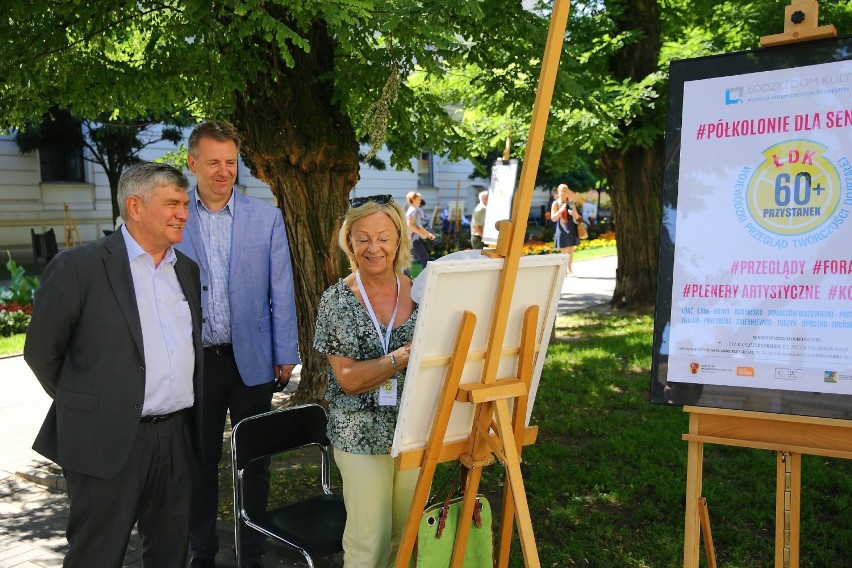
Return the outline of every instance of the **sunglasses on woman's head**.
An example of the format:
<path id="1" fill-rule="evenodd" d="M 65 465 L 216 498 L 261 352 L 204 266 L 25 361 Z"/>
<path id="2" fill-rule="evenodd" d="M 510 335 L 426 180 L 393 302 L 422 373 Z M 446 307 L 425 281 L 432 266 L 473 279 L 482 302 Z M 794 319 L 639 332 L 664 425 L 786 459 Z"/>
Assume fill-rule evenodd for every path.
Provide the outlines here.
<path id="1" fill-rule="evenodd" d="M 393 197 L 387 193 L 382 195 L 376 195 L 361 197 L 356 197 L 349 200 L 350 207 L 355 208 L 361 207 L 368 202 L 373 202 L 380 205 L 385 205 L 393 201 Z"/>

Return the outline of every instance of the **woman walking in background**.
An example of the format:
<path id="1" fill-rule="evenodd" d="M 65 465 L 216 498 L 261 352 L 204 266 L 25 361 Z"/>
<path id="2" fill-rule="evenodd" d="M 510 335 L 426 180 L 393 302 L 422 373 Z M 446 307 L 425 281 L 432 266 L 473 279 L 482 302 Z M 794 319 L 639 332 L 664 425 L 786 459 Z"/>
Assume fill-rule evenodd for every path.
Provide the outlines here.
<path id="1" fill-rule="evenodd" d="M 565 184 L 560 184 L 557 188 L 557 199 L 551 204 L 551 219 L 555 224 L 555 247 L 560 249 L 563 253 L 568 254 L 567 275 L 573 275 L 572 266 L 574 248 L 580 243 L 578 233 L 577 224 L 580 220 L 580 216 L 573 201 L 575 193 Z"/>
<path id="2" fill-rule="evenodd" d="M 406 223 L 410 237 L 412 249 L 411 250 L 413 256 L 424 270 L 429 259 L 429 253 L 426 244 L 426 240 L 435 240 L 435 235 L 423 226 L 423 218 L 421 209 L 422 201 L 422 197 L 420 193 L 416 192 L 409 192 L 406 197 L 409 206 L 405 214 Z"/>

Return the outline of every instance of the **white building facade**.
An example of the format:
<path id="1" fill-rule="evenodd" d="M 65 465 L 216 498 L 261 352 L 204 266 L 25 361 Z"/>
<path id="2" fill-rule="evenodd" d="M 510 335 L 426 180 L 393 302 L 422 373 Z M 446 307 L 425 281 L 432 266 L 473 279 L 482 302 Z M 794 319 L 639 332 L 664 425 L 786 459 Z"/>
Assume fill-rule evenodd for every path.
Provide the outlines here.
<path id="1" fill-rule="evenodd" d="M 0 250 L 25 250 L 31 248 L 31 232 L 40 233 L 53 229 L 60 249 L 66 246 L 66 230 L 72 222 L 81 243 L 93 240 L 114 228 L 108 179 L 99 165 L 84 159 L 84 153 L 57 155 L 40 151 L 21 155 L 13 134 L 0 136 Z M 489 178 L 471 177 L 475 167 L 468 161 L 450 162 L 425 150 L 420 156 L 411 159 L 412 170 L 398 171 L 389 166 L 384 170 L 376 170 L 367 165 L 361 164 L 360 180 L 351 193 L 352 197 L 376 194 L 390 194 L 405 207 L 405 196 L 412 191 L 420 192 L 426 204 L 424 210 L 435 222 L 450 205 L 461 204 L 460 214 L 469 216 L 478 202 L 478 193 L 489 186 Z M 238 166 L 238 188 L 245 193 L 274 203 L 275 199 L 269 187 L 251 174 L 241 159 Z M 140 157 L 152 161 L 178 148 L 164 141 L 144 148 Z M 535 191 L 531 211 L 537 211 L 547 200 L 546 192 Z M 390 153 L 384 149 L 377 156 L 390 165 Z M 195 178 L 187 171 L 192 185 Z"/>

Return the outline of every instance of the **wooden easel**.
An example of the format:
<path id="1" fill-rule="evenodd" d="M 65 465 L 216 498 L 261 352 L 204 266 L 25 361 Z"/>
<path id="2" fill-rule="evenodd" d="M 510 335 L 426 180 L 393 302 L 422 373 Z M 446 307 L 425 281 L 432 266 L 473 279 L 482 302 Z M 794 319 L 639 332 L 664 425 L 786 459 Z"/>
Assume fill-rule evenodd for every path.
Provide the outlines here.
<path id="1" fill-rule="evenodd" d="M 509 127 L 509 132 L 507 136 L 505 145 L 502 157 L 503 162 L 508 162 L 510 158 L 511 142 L 511 124 Z"/>
<path id="2" fill-rule="evenodd" d="M 521 446 L 534 441 L 537 429 L 524 427 L 527 408 L 527 398 L 535 360 L 535 330 L 539 307 L 531 306 L 524 313 L 516 377 L 498 379 L 496 375 L 502 352 L 513 291 L 516 281 L 532 194 L 569 11 L 569 0 L 556 0 L 553 7 L 519 188 L 514 197 L 511 220 L 502 224 L 499 231 L 497 248 L 488 253 L 504 258 L 484 360 L 481 383 L 459 385 L 477 318 L 470 312 L 464 312 L 449 362 L 442 392 L 425 450 L 401 453 L 398 458 L 400 470 L 421 467 L 409 515 L 396 560 L 396 567 L 408 567 L 416 538 L 418 525 L 429 495 L 429 490 L 438 462 L 459 460 L 468 470 L 460 519 L 471 518 L 483 467 L 493 461 L 493 453 L 505 464 L 507 481 L 505 488 L 497 566 L 508 566 L 513 517 L 516 523 L 526 566 L 540 567 L 520 466 Z M 444 437 L 454 401 L 475 404 L 473 424 L 468 440 L 444 445 Z M 462 567 L 470 523 L 458 523 L 452 566 Z M 509 401 L 514 401 L 514 415 L 509 414 Z"/>
<path id="3" fill-rule="evenodd" d="M 448 243 L 452 243 L 452 250 L 457 249 L 463 225 L 462 220 L 464 209 L 460 202 L 460 182 L 456 182 L 456 189 L 455 200 L 449 203 L 447 207 L 447 230 L 444 236 Z"/>
<path id="4" fill-rule="evenodd" d="M 791 0 L 791 4 L 785 7 L 784 33 L 760 37 L 760 46 L 765 47 L 771 47 L 798 42 L 837 37 L 837 32 L 833 24 L 818 26 L 818 14 L 819 8 L 817 0 Z"/>
<path id="5" fill-rule="evenodd" d="M 451 231 L 457 234 L 461 231 L 462 225 L 463 208 L 455 207 L 451 207 L 449 213 L 449 220 Z M 460 202 L 460 182 L 456 182 L 456 193 L 453 205 L 458 205 Z"/>
<path id="6" fill-rule="evenodd" d="M 523 444 L 534 443 L 538 428 L 524 428 L 527 398 L 535 360 L 535 332 L 539 306 L 531 306 L 525 313 L 518 363 L 518 376 L 487 382 L 459 385 L 477 318 L 470 312 L 464 312 L 450 360 L 436 415 L 425 450 L 403 452 L 399 458 L 399 469 L 421 468 L 410 513 L 397 558 L 396 566 L 407 566 L 415 541 L 419 522 L 438 463 L 459 460 L 468 470 L 464 501 L 460 518 L 471 518 L 475 500 L 466 496 L 476 496 L 483 468 L 493 462 L 492 452 L 505 465 L 507 481 L 504 496 L 498 566 L 507 566 L 514 516 L 517 520 L 525 560 L 528 566 L 539 566 L 530 517 L 520 469 L 520 449 Z M 468 439 L 452 444 L 443 443 L 453 406 L 455 401 L 477 405 L 471 435 Z M 470 525 L 460 522 L 457 533 L 452 566 L 461 566 Z M 514 412 L 510 417 L 509 400 L 514 401 Z"/>
<path id="7" fill-rule="evenodd" d="M 64 227 L 65 247 L 69 248 L 73 246 L 80 245 L 81 241 L 77 227 L 76 222 L 71 218 L 68 204 L 64 202 Z"/>
<path id="8" fill-rule="evenodd" d="M 708 443 L 776 451 L 776 501 L 775 568 L 799 568 L 800 493 L 801 485 L 801 454 L 852 459 L 852 422 L 843 420 L 685 406 L 684 411 L 689 413 L 689 433 L 682 436 L 688 443 L 688 452 L 684 549 L 684 568 L 699 568 L 700 502 L 702 498 L 703 444 Z"/>
<path id="9" fill-rule="evenodd" d="M 433 213 L 431 219 L 431 224 L 433 228 L 439 225 L 441 212 L 439 204 L 436 204 L 433 210 Z"/>
<path id="10" fill-rule="evenodd" d="M 715 556 L 706 499 L 702 495 L 703 443 L 712 443 L 776 451 L 776 501 L 775 568 L 799 568 L 800 522 L 801 454 L 819 455 L 852 459 L 852 425 L 846 421 L 753 412 L 691 407 L 687 406 L 683 409 L 690 414 L 689 433 L 682 437 L 688 442 L 688 453 L 684 551 L 684 568 L 699 568 L 699 535 L 703 532 L 708 566 L 715 567 Z M 818 0 L 791 0 L 791 4 L 785 7 L 784 33 L 760 37 L 761 47 L 771 47 L 806 41 L 836 37 L 837 33 L 833 25 L 818 26 Z"/>

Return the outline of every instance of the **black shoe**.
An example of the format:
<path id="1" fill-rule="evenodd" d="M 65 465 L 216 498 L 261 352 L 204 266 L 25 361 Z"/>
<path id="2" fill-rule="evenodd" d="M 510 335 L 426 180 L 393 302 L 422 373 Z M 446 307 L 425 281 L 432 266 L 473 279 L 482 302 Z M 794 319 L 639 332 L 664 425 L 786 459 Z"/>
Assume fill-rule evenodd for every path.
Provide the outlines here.
<path id="1" fill-rule="evenodd" d="M 191 560 L 189 564 L 189 568 L 215 568 L 215 560 L 212 558 L 204 558 L 196 557 Z"/>

